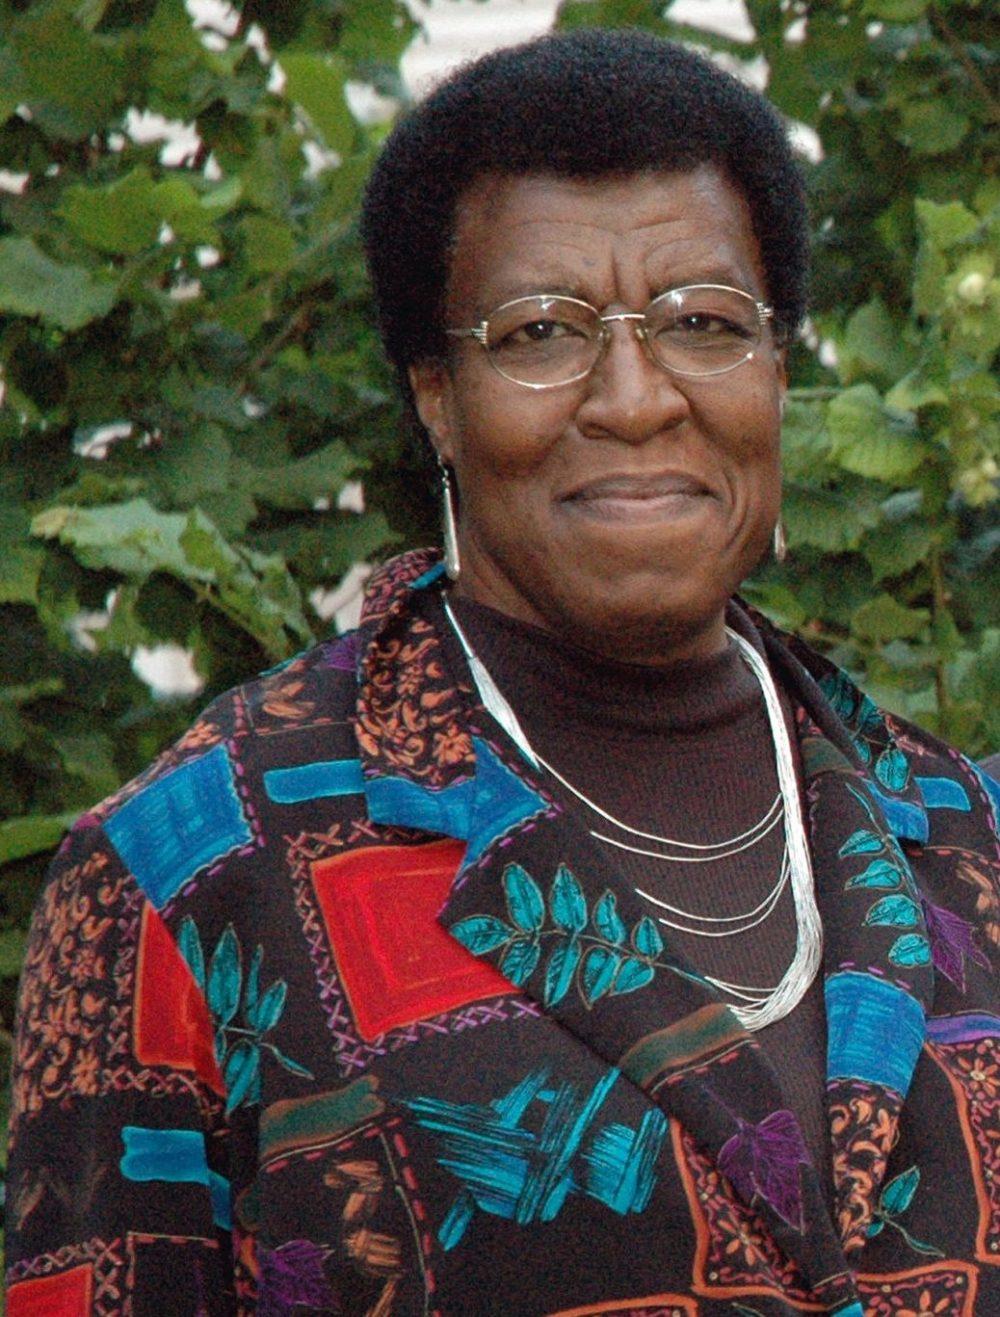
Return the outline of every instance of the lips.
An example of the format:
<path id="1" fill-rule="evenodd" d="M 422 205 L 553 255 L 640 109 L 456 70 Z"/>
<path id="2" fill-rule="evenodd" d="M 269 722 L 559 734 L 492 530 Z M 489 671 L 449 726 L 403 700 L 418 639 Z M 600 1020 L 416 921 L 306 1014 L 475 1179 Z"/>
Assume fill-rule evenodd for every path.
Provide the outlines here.
<path id="1" fill-rule="evenodd" d="M 673 519 L 704 505 L 704 501 L 713 497 L 711 490 L 700 480 L 686 473 L 671 472 L 647 476 L 620 474 L 594 479 L 574 488 L 559 500 L 568 511 L 594 518 L 624 522 L 643 522 Z"/>

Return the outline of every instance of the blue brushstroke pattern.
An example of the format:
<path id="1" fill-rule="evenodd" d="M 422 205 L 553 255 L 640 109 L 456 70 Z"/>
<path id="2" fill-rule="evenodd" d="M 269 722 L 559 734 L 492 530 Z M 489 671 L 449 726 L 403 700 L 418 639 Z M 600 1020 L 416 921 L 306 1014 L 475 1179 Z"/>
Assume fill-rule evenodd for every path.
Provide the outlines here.
<path id="1" fill-rule="evenodd" d="M 385 824 L 396 824 L 440 833 L 469 841 L 464 863 L 474 863 L 490 845 L 511 829 L 547 808 L 545 801 L 502 763 L 488 745 L 479 738 L 472 738 L 476 761 L 476 777 L 443 789 L 432 789 L 400 777 L 368 779 L 364 786 L 371 820 Z"/>
<path id="2" fill-rule="evenodd" d="M 637 1131 L 616 1123 L 594 1130 L 597 1117 L 620 1074 L 612 1069 L 589 1091 L 568 1082 L 549 1083 L 547 1070 L 530 1073 L 507 1094 L 484 1106 L 452 1103 L 431 1098 L 415 1098 L 406 1102 L 418 1124 L 439 1136 L 443 1149 L 437 1161 L 462 1183 L 437 1235 L 447 1251 L 460 1243 L 477 1210 L 525 1225 L 556 1218 L 571 1195 L 586 1195 L 621 1215 L 646 1209 L 656 1183 L 656 1164 L 669 1128 L 660 1110 L 647 1111 Z M 540 1128 L 524 1128 L 521 1123 L 534 1102 L 544 1106 Z"/>
<path id="3" fill-rule="evenodd" d="M 828 1027 L 827 1072 L 829 1080 L 852 1078 L 884 1085 L 905 1097 L 926 1032 L 923 1010 L 919 1002 L 900 988 L 866 973 L 845 972 L 830 977 L 825 988 Z"/>
<path id="4" fill-rule="evenodd" d="M 198 1131 L 178 1129 L 161 1129 L 131 1126 L 122 1128 L 124 1152 L 120 1162 L 121 1175 L 134 1182 L 191 1183 L 205 1185 L 210 1191 L 214 1221 L 222 1229 L 232 1229 L 230 1181 L 208 1168 L 204 1138 Z"/>
<path id="5" fill-rule="evenodd" d="M 272 801 L 281 804 L 292 804 L 324 797 L 335 797 L 364 793 L 364 783 L 360 761 L 355 758 L 341 760 L 317 761 L 288 768 L 267 771 L 264 775 L 265 790 Z"/>
<path id="6" fill-rule="evenodd" d="M 225 747 L 221 745 L 171 771 L 125 802 L 106 823 L 105 830 L 122 859 L 152 903 L 160 910 L 195 873 L 253 839 L 235 787 L 234 774 Z"/>
<path id="7" fill-rule="evenodd" d="M 926 811 L 917 804 L 889 796 L 879 789 L 869 777 L 864 780 L 865 787 L 882 811 L 891 830 L 898 837 L 925 843 L 929 840 L 929 822 Z"/>
<path id="8" fill-rule="evenodd" d="M 945 808 L 969 813 L 971 805 L 968 795 L 962 785 L 949 778 L 939 777 L 919 777 L 915 778 L 928 808 Z"/>

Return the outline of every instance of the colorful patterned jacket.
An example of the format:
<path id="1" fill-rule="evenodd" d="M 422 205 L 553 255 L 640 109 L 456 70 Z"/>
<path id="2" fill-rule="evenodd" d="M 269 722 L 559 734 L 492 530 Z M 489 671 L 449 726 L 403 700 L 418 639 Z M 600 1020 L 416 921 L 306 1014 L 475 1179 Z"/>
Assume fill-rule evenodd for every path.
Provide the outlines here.
<path id="1" fill-rule="evenodd" d="M 219 699 L 149 771 L 76 825 L 39 903 L 21 991 L 8 1196 L 9 1315 L 276 1314 L 719 1317 L 829 1312 L 848 1317 L 990 1317 L 1000 1314 L 999 787 L 969 762 L 916 729 L 883 715 L 826 661 L 756 618 L 773 671 L 794 705 L 825 946 L 828 1100 L 834 1184 L 813 1169 L 778 1076 L 712 989 L 675 955 L 585 830 L 557 802 L 473 696 L 468 669 L 442 615 L 436 554 L 398 558 L 373 578 L 360 628 Z"/>

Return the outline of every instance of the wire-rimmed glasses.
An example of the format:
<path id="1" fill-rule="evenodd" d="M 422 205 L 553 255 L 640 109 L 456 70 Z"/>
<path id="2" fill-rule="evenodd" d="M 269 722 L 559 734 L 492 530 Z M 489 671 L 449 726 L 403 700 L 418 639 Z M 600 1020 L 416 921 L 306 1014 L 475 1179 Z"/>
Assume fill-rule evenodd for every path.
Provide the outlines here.
<path id="1" fill-rule="evenodd" d="M 474 328 L 447 328 L 448 336 L 474 339 L 486 352 L 492 366 L 507 379 L 530 389 L 547 389 L 569 384 L 586 377 L 598 365 L 610 341 L 609 325 L 615 321 L 630 322 L 653 362 L 674 375 L 697 377 L 723 375 L 751 359 L 761 343 L 775 312 L 746 292 L 723 284 L 693 284 L 669 290 L 656 297 L 644 311 L 603 314 L 584 300 L 559 294 L 539 294 L 519 297 L 496 308 Z"/>

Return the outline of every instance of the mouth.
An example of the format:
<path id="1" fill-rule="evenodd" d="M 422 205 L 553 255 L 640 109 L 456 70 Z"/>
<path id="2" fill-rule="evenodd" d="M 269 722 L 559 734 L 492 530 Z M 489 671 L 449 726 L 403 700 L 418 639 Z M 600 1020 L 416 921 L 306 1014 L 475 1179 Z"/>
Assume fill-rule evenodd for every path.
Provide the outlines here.
<path id="1" fill-rule="evenodd" d="M 684 473 L 672 472 L 651 476 L 619 475 L 600 478 L 574 488 L 558 500 L 568 511 L 597 519 L 622 522 L 653 522 L 676 518 L 704 507 L 706 501 L 715 498 L 711 491 L 700 479 Z"/>

